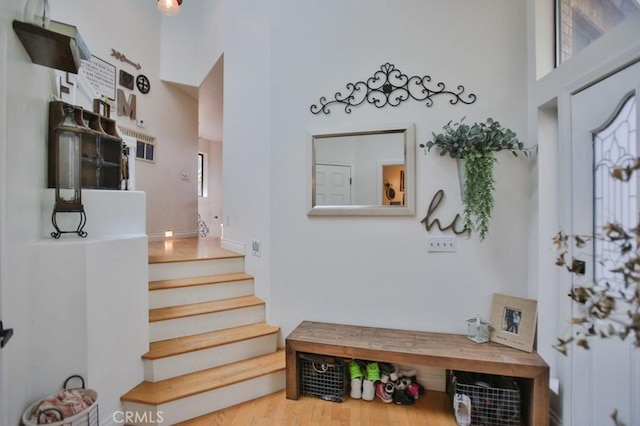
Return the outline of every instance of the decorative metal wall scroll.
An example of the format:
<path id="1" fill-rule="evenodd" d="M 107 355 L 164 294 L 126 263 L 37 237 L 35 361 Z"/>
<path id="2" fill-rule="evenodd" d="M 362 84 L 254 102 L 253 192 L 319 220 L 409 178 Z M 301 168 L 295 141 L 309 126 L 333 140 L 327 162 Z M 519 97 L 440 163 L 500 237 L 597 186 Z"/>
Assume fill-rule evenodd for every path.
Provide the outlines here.
<path id="1" fill-rule="evenodd" d="M 311 105 L 310 109 L 313 114 L 323 113 L 327 115 L 330 111 L 329 106 L 333 104 L 343 104 L 346 113 L 350 113 L 353 106 L 357 106 L 367 102 L 379 108 L 389 105 L 394 107 L 411 98 L 417 101 L 426 101 L 425 105 L 430 108 L 433 104 L 433 97 L 440 95 L 448 95 L 452 98 L 448 101 L 453 105 L 458 103 L 471 104 L 475 102 L 477 96 L 471 93 L 463 95 L 465 90 L 464 86 L 459 85 L 455 91 L 447 90 L 444 82 L 439 82 L 432 88 L 427 87 L 427 83 L 431 82 L 431 77 L 427 75 L 423 77 L 415 76 L 410 77 L 403 73 L 392 64 L 386 63 L 370 77 L 365 81 L 359 81 L 355 83 L 349 83 L 345 86 L 349 92 L 344 95 L 340 92 L 336 92 L 334 100 L 327 101 L 326 97 L 321 97 L 318 104 Z"/>

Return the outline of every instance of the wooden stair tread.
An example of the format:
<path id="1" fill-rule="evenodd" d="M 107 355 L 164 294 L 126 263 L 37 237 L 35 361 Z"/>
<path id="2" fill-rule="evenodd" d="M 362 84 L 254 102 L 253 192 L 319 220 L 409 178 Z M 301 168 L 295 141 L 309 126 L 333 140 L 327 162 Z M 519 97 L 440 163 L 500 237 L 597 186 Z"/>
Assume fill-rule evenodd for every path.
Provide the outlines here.
<path id="1" fill-rule="evenodd" d="M 243 272 L 241 273 L 234 273 L 215 275 L 187 278 L 152 281 L 149 284 L 149 291 L 188 287 L 193 286 L 224 283 L 254 279 L 253 276 Z"/>
<path id="2" fill-rule="evenodd" d="M 149 352 L 142 356 L 143 359 L 152 360 L 173 356 L 233 343 L 277 333 L 280 328 L 264 323 L 259 323 L 241 326 L 215 331 L 160 341 L 151 343 Z"/>
<path id="3" fill-rule="evenodd" d="M 255 296 L 240 297 L 215 301 L 202 302 L 198 303 L 160 308 L 149 309 L 149 322 L 153 322 L 173 319 L 231 310 L 261 305 L 266 304 L 263 300 Z"/>
<path id="4" fill-rule="evenodd" d="M 212 260 L 242 258 L 245 256 L 223 248 L 222 249 L 220 240 L 211 238 L 194 238 L 177 238 L 170 240 L 165 240 L 149 242 L 148 249 L 148 264 L 174 263 L 203 260 Z"/>
<path id="5" fill-rule="evenodd" d="M 143 382 L 121 397 L 121 401 L 133 402 L 155 406 L 219 388 L 274 373 L 285 369 L 285 350 L 279 350 L 273 353 L 238 362 L 228 364 L 156 382 Z"/>

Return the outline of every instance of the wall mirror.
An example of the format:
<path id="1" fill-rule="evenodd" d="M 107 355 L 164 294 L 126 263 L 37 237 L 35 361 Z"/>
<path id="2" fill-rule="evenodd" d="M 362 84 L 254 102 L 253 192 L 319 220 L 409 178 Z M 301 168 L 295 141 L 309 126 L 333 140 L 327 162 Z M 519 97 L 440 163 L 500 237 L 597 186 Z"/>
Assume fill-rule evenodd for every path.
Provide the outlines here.
<path id="1" fill-rule="evenodd" d="M 415 214 L 415 132 L 413 123 L 399 123 L 401 124 L 372 125 L 332 130 L 316 130 L 308 132 L 309 178 L 308 216 L 329 215 L 411 216 Z"/>

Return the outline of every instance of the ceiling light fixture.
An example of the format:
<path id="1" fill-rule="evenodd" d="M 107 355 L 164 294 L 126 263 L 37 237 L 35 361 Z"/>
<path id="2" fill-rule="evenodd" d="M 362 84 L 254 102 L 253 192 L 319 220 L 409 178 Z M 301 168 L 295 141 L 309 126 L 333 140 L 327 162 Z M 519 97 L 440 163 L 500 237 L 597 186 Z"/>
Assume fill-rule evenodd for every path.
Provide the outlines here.
<path id="1" fill-rule="evenodd" d="M 180 5 L 182 4 L 182 0 L 158 0 L 157 6 L 159 11 L 163 14 L 167 16 L 173 16 L 177 15 L 180 11 Z"/>

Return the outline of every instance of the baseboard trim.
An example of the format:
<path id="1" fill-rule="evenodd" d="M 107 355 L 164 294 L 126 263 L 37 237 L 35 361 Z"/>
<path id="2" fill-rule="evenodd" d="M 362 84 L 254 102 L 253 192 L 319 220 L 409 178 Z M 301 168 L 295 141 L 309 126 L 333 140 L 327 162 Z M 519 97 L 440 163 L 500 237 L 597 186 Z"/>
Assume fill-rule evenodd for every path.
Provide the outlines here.
<path id="1" fill-rule="evenodd" d="M 221 240 L 221 247 L 227 250 L 229 250 L 237 253 L 242 255 L 246 255 L 246 247 L 244 243 L 238 241 L 230 240 L 225 238 Z"/>

